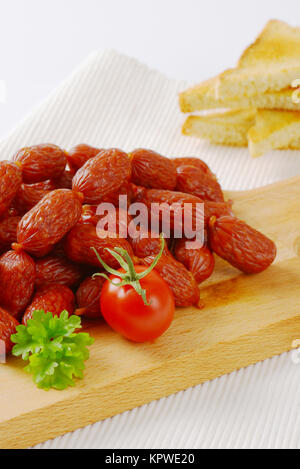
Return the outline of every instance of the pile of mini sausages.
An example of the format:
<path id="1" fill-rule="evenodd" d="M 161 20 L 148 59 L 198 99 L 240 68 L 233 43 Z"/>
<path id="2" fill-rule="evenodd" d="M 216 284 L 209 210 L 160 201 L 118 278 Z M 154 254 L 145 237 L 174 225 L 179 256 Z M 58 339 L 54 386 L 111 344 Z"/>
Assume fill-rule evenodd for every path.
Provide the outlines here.
<path id="1" fill-rule="evenodd" d="M 212 275 L 215 265 L 214 253 L 244 273 L 258 273 L 267 268 L 273 261 L 276 255 L 276 246 L 270 239 L 234 216 L 231 201 L 225 201 L 222 190 L 215 176 L 202 160 L 194 157 L 186 157 L 170 159 L 151 150 L 139 149 L 128 154 L 118 149 L 101 149 L 82 144 L 66 151 L 51 143 L 23 148 L 16 153 L 11 161 L 0 161 L 0 339 L 5 340 L 7 352 L 11 350 L 10 336 L 19 322 L 26 324 L 35 310 L 46 310 L 58 316 L 63 310 L 89 318 L 101 318 L 99 297 L 105 279 L 100 277 L 92 278 L 93 273 L 102 270 L 92 246 L 110 267 L 119 268 L 118 261 L 105 249 L 119 247 L 125 248 L 137 264 L 150 265 L 160 250 L 161 242 L 156 233 L 140 228 L 136 237 L 121 237 L 119 223 L 111 236 L 100 237 L 97 228 L 101 215 L 97 215 L 97 206 L 103 202 L 113 203 L 118 211 L 127 209 L 118 207 L 119 195 L 127 195 L 128 203 L 141 202 L 151 211 L 152 203 L 176 204 L 184 210 L 187 205 L 193 218 L 196 204 L 204 203 L 205 244 L 191 249 L 187 244 L 190 240 L 183 238 L 175 240 L 173 236 L 178 218 L 174 212 L 170 219 L 170 234 L 166 239 L 164 251 L 155 269 L 168 284 L 174 295 L 176 306 L 183 307 L 200 304 L 199 284 Z M 127 221 L 133 220 L 126 210 Z M 163 218 L 163 209 L 159 215 Z"/>

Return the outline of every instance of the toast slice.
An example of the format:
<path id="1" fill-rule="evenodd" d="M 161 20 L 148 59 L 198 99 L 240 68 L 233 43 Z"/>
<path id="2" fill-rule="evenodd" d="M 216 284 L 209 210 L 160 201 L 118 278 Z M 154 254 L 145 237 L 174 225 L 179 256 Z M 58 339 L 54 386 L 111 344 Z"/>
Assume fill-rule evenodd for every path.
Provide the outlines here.
<path id="1" fill-rule="evenodd" d="M 247 146 L 248 144 L 247 134 L 249 130 L 255 123 L 256 110 L 246 109 L 244 110 L 233 110 L 210 114 L 206 115 L 190 116 L 186 119 L 182 129 L 183 134 L 209 140 L 212 143 L 217 144 L 237 146 Z"/>
<path id="2" fill-rule="evenodd" d="M 179 100 L 181 111 L 186 113 L 203 110 L 227 108 L 230 109 L 244 109 L 248 108 L 269 109 L 277 109 L 300 110 L 300 103 L 293 102 L 293 94 L 295 90 L 292 88 L 288 88 L 283 90 L 271 92 L 267 92 L 263 94 L 248 97 L 246 96 L 240 96 L 233 99 L 217 99 L 215 90 L 218 82 L 218 77 L 216 77 L 205 81 L 183 92 L 179 96 Z"/>
<path id="3" fill-rule="evenodd" d="M 278 91 L 290 87 L 293 81 L 300 78 L 300 27 L 292 27 L 282 21 L 274 20 L 269 21 L 264 29 L 253 44 L 247 48 L 241 57 L 236 68 L 225 71 L 219 77 L 216 89 L 216 94 L 218 99 L 231 99 L 242 96 L 253 96 L 259 94 L 263 94 L 269 91 Z"/>
<path id="4" fill-rule="evenodd" d="M 272 149 L 300 149 L 300 112 L 290 111 L 282 111 L 258 110 L 257 112 L 255 125 L 249 129 L 248 134 L 249 150 L 251 155 L 254 157 L 260 156 Z"/>

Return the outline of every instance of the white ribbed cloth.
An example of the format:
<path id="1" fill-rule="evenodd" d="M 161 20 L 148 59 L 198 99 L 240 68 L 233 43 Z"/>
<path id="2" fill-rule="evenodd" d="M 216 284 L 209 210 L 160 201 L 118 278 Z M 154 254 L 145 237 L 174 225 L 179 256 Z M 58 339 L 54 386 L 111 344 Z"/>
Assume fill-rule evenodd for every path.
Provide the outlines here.
<path id="1" fill-rule="evenodd" d="M 178 108 L 177 94 L 186 87 L 188 83 L 169 79 L 132 59 L 111 51 L 93 54 L 43 103 L 24 120 L 0 145 L 0 159 L 7 159 L 22 146 L 45 142 L 52 142 L 67 148 L 77 143 L 86 142 L 99 147 L 120 147 L 128 151 L 138 147 L 152 148 L 168 156 L 198 156 L 204 159 L 217 174 L 224 189 L 248 189 L 290 177 L 300 173 L 300 153 L 293 151 L 275 152 L 255 160 L 250 157 L 246 149 L 218 147 L 181 135 L 180 129 L 184 119 Z M 292 352 L 250 367 L 114 417 L 40 445 L 37 448 L 282 448 L 300 448 L 300 366 L 292 362 Z"/>

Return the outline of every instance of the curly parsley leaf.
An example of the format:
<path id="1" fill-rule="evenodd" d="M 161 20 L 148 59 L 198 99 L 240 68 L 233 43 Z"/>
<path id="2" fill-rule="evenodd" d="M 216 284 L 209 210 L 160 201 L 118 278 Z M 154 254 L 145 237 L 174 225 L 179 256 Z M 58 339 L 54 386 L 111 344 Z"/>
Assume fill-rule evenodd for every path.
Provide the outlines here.
<path id="1" fill-rule="evenodd" d="M 75 386 L 74 378 L 83 379 L 84 362 L 89 358 L 89 352 L 87 347 L 91 345 L 94 341 L 88 333 L 75 333 L 75 330 L 81 328 L 81 319 L 77 316 L 69 316 L 65 310 L 60 317 L 53 317 L 52 313 L 41 310 L 34 312 L 33 318 L 28 321 L 27 325 L 21 325 L 17 327 L 17 333 L 11 336 L 11 340 L 16 344 L 13 349 L 13 355 L 22 357 L 22 359 L 30 362 L 24 369 L 33 375 L 33 379 L 39 388 L 47 390 L 51 388 L 61 390 L 65 389 L 69 386 Z"/>

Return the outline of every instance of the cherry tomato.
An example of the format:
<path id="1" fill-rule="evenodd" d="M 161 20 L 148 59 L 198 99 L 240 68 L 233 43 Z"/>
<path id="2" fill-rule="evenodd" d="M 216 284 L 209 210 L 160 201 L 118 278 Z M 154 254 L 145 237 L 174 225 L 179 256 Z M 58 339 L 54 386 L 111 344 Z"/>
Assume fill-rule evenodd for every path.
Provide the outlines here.
<path id="1" fill-rule="evenodd" d="M 120 283 L 121 279 L 115 275 L 111 275 L 104 285 L 101 293 L 100 304 L 103 317 L 112 328 L 128 339 L 135 342 L 142 342 L 153 341 L 164 333 L 169 327 L 174 317 L 175 305 L 173 294 L 166 282 L 162 279 L 156 271 L 152 270 L 148 275 L 140 279 L 140 285 L 146 292 L 146 296 L 148 305 L 145 304 L 141 295 L 137 293 L 133 286 L 129 284 L 123 286 L 113 285 Z M 139 274 L 145 271 L 147 267 L 141 266 L 135 266 L 135 271 Z M 124 269 L 120 269 L 119 272 L 124 273 Z"/>

